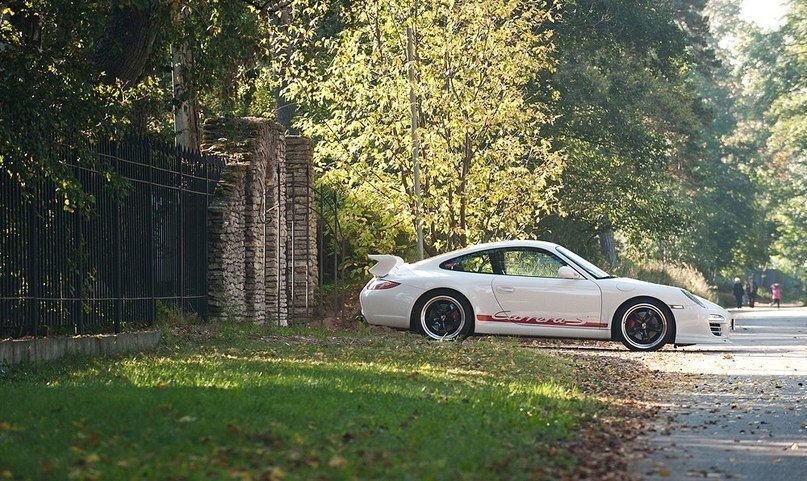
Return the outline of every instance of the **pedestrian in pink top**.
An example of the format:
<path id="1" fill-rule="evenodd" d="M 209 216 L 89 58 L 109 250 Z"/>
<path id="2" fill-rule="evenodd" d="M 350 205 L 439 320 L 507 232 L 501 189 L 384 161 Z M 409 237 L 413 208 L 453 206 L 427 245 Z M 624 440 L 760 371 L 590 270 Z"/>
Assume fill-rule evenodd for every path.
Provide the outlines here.
<path id="1" fill-rule="evenodd" d="M 780 284 L 776 283 L 774 283 L 771 287 L 772 301 L 772 305 L 775 304 L 777 308 L 780 308 L 781 295 L 781 291 Z"/>

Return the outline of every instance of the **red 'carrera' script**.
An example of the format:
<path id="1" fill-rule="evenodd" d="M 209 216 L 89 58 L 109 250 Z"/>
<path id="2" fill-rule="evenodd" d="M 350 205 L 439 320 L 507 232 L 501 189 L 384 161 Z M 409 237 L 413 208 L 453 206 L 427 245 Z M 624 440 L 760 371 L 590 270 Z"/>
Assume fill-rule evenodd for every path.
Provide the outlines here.
<path id="1" fill-rule="evenodd" d="M 570 319 L 550 317 L 530 316 L 508 315 L 506 311 L 501 311 L 493 315 L 485 315 L 481 314 L 476 316 L 478 321 L 485 322 L 508 322 L 520 324 L 541 325 L 549 327 L 588 327 L 603 328 L 607 327 L 607 323 L 594 322 L 590 322 L 580 319 Z"/>

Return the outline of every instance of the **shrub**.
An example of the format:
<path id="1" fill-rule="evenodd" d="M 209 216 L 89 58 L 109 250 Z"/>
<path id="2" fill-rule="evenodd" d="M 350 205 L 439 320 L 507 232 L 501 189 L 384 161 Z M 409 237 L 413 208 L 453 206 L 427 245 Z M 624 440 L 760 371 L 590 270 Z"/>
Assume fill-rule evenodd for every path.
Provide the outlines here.
<path id="1" fill-rule="evenodd" d="M 637 263 L 624 259 L 613 271 L 618 275 L 655 283 L 671 285 L 685 289 L 703 298 L 716 302 L 717 294 L 700 271 L 690 266 L 682 265 L 673 265 L 654 260 L 645 261 Z"/>

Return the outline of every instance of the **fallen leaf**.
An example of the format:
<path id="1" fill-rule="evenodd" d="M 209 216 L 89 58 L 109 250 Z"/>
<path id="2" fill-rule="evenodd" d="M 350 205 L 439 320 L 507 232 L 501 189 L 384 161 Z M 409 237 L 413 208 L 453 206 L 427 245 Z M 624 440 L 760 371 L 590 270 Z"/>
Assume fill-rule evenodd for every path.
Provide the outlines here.
<path id="1" fill-rule="evenodd" d="M 329 467 L 336 468 L 343 468 L 347 465 L 347 461 L 343 458 L 342 457 L 337 455 L 337 456 L 332 457 L 328 463 Z"/>

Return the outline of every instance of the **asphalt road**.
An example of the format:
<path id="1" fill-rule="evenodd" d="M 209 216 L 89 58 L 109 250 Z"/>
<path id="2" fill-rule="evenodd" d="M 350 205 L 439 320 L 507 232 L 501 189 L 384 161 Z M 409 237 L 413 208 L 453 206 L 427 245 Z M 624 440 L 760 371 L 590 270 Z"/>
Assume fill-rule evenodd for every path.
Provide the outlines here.
<path id="1" fill-rule="evenodd" d="M 654 430 L 642 437 L 649 452 L 637 453 L 631 465 L 632 475 L 650 481 L 666 480 L 729 479 L 772 481 L 807 481 L 807 308 L 759 308 L 732 310 L 737 322 L 731 345 L 690 347 L 665 350 L 638 358 L 652 370 L 676 373 L 680 378 L 672 386 L 658 393 L 661 412 Z"/>

